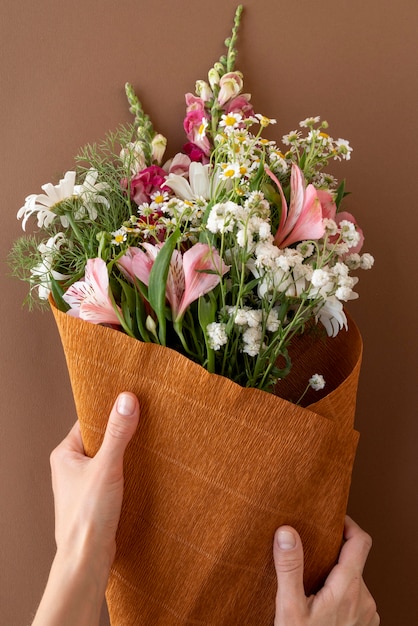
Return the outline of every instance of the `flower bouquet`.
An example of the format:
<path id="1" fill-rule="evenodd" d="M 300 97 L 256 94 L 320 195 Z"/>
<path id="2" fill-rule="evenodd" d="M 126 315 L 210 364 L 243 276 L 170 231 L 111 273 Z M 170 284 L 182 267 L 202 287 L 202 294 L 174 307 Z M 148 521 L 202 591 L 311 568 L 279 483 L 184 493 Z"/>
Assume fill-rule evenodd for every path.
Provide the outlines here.
<path id="1" fill-rule="evenodd" d="M 29 195 L 18 214 L 24 228 L 34 215 L 41 233 L 17 240 L 11 254 L 15 272 L 30 282 L 29 300 L 50 303 L 61 336 L 87 455 L 94 455 L 101 443 L 109 411 L 118 392 L 131 389 L 141 400 L 141 424 L 126 453 L 125 494 L 107 597 L 112 624 L 272 624 L 276 581 L 271 553 L 273 530 L 285 522 L 299 530 L 305 547 L 305 584 L 308 594 L 321 584 L 338 556 L 358 434 L 352 429 L 362 346 L 360 334 L 342 304 L 356 296 L 354 270 L 372 267 L 373 257 L 361 252 L 364 236 L 353 215 L 341 209 L 345 186 L 324 170 L 331 160 L 350 159 L 351 147 L 344 139 L 333 140 L 318 117 L 308 118 L 282 139 L 283 147 L 261 134 L 276 121 L 254 112 L 249 94 L 243 92 L 243 74 L 235 68 L 237 34 L 243 8 L 238 6 L 231 35 L 225 42 L 226 54 L 210 69 L 207 81 L 197 80 L 195 94 L 186 94 L 185 145 L 182 151 L 165 160 L 166 139 L 155 131 L 131 85 L 125 87 L 134 121 L 109 134 L 100 145 L 87 145 L 76 158 L 76 166 L 56 185 L 43 185 L 43 194 Z"/>

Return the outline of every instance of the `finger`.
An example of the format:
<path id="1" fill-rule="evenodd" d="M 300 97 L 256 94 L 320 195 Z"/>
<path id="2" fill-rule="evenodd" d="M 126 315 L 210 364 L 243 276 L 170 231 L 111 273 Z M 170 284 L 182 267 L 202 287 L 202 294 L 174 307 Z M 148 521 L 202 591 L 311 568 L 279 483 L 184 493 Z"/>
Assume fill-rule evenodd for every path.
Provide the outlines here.
<path id="1" fill-rule="evenodd" d="M 350 517 L 346 516 L 344 534 L 345 542 L 341 550 L 339 558 L 339 563 L 344 566 L 354 570 L 358 572 L 362 575 L 366 561 L 372 545 L 371 537 L 354 522 Z"/>
<path id="2" fill-rule="evenodd" d="M 98 453 L 97 457 L 106 457 L 106 463 L 110 463 L 118 461 L 122 461 L 125 450 L 137 427 L 139 416 L 139 405 L 138 400 L 134 394 L 127 392 L 123 392 L 118 397 L 111 411 L 108 422 L 102 445 Z"/>
<path id="3" fill-rule="evenodd" d="M 303 550 L 301 541 L 297 532 L 289 526 L 283 526 L 276 530 L 273 551 L 278 586 L 276 598 L 276 619 L 279 623 L 296 623 L 306 610 L 306 598 L 303 583 Z M 290 620 L 286 622 L 283 620 Z"/>

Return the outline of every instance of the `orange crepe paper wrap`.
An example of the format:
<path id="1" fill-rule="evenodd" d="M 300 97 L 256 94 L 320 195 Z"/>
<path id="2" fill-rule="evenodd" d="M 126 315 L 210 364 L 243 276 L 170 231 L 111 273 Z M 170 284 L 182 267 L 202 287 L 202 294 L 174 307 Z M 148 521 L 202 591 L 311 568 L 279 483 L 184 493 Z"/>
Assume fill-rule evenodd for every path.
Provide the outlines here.
<path id="1" fill-rule="evenodd" d="M 362 343 L 359 331 L 350 318 L 348 332 L 341 331 L 336 338 L 314 339 L 309 335 L 297 339 L 291 352 L 295 363 L 290 376 L 277 384 L 281 394 L 294 398 L 313 373 L 322 373 L 327 383 L 323 397 L 304 409 L 272 394 L 239 386 L 226 378 L 211 374 L 172 349 L 137 341 L 117 331 L 76 319 L 59 311 L 52 305 L 65 353 L 86 453 L 92 457 L 100 446 L 111 407 L 119 391 L 133 391 L 140 399 L 141 411 L 139 427 L 125 454 L 125 492 L 117 539 L 117 552 L 106 593 L 112 626 L 178 626 L 183 624 L 213 626 L 266 626 L 273 623 L 276 582 L 272 553 L 274 529 L 286 523 L 298 529 L 305 547 L 305 592 L 315 591 L 332 568 L 340 550 L 350 482 L 358 435 L 353 426 Z"/>

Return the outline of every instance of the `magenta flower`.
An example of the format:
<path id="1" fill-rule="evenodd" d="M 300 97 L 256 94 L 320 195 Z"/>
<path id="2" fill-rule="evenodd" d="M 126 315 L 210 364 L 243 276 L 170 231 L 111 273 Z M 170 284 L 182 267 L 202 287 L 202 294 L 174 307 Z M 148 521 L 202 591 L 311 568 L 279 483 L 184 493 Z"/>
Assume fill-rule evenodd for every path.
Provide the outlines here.
<path id="1" fill-rule="evenodd" d="M 305 189 L 305 183 L 302 172 L 296 164 L 292 164 L 290 184 L 290 203 L 288 207 L 281 185 L 277 178 L 271 171 L 266 168 L 266 172 L 278 187 L 282 201 L 282 209 L 279 226 L 274 238 L 274 243 L 280 248 L 285 248 L 296 242 L 313 239 L 320 239 L 324 234 L 322 207 L 316 189 L 311 183 Z"/>
<path id="2" fill-rule="evenodd" d="M 67 314 L 97 324 L 111 324 L 120 325 L 120 322 L 109 295 L 109 279 L 106 264 L 103 260 L 99 258 L 87 260 L 84 279 L 73 283 L 63 295 L 63 299 L 71 307 Z"/>
<path id="3" fill-rule="evenodd" d="M 137 205 L 149 202 L 152 194 L 156 191 L 160 190 L 165 181 L 166 173 L 162 168 L 156 165 L 152 165 L 142 170 L 131 179 L 130 183 L 130 191 L 131 199 L 135 201 Z M 126 189 L 129 184 L 125 179 L 122 184 Z"/>
<path id="4" fill-rule="evenodd" d="M 241 114 L 243 118 L 253 117 L 254 113 L 254 110 L 250 102 L 251 94 L 240 94 L 231 100 L 223 107 L 226 114 L 233 113 L 237 113 Z"/>
<path id="5" fill-rule="evenodd" d="M 205 109 L 205 104 L 203 100 L 189 93 L 185 95 L 186 101 L 186 116 L 183 123 L 184 128 L 188 140 L 200 148 L 205 155 L 209 156 L 211 149 L 210 141 L 206 135 L 206 127 L 209 120 L 209 116 Z"/>
<path id="6" fill-rule="evenodd" d="M 171 308 L 174 322 L 178 322 L 183 316 L 190 304 L 213 289 L 219 284 L 221 276 L 227 272 L 229 267 L 225 265 L 216 249 L 202 243 L 197 243 L 182 254 L 179 250 L 174 250 L 171 259 L 166 285 L 166 296 Z M 159 251 L 163 244 L 142 243 L 145 252 L 137 248 L 130 248 L 124 256 L 119 260 L 118 264 L 124 274 L 132 280 L 134 276 L 148 287 L 151 269 Z"/>

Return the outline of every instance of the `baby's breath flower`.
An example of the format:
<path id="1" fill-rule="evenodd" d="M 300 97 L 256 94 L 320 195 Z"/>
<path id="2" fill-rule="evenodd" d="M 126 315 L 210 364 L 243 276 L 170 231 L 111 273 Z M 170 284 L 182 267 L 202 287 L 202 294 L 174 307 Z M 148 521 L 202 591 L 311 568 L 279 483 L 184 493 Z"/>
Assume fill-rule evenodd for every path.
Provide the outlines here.
<path id="1" fill-rule="evenodd" d="M 345 262 L 349 269 L 354 270 L 358 269 L 360 266 L 361 259 L 359 254 L 357 253 L 352 253 L 348 255 L 347 255 L 345 259 Z"/>
<path id="2" fill-rule="evenodd" d="M 361 256 L 360 261 L 360 268 L 366 270 L 371 269 L 373 266 L 374 262 L 374 258 L 371 254 L 367 253 L 363 253 Z"/>
<path id="3" fill-rule="evenodd" d="M 322 390 L 325 386 L 325 381 L 324 377 L 320 374 L 315 374 L 309 379 L 309 383 L 310 387 L 316 391 Z"/>
<path id="4" fill-rule="evenodd" d="M 297 245 L 296 250 L 305 258 L 311 257 L 315 250 L 314 244 L 311 242 L 307 241 L 303 241 Z"/>
<path id="5" fill-rule="evenodd" d="M 312 274 L 311 280 L 312 286 L 320 288 L 326 286 L 330 281 L 330 277 L 329 272 L 323 269 L 315 269 Z"/>
<path id="6" fill-rule="evenodd" d="M 242 336 L 243 342 L 243 352 L 250 356 L 254 357 L 258 355 L 260 350 L 262 338 L 261 326 L 256 327 L 250 327 L 245 330 Z"/>
<path id="7" fill-rule="evenodd" d="M 213 322 L 208 324 L 206 328 L 206 332 L 208 337 L 209 344 L 212 349 L 216 351 L 220 350 L 220 348 L 228 342 L 228 337 L 226 333 L 226 324 L 222 323 Z"/>
<path id="8" fill-rule="evenodd" d="M 267 331 L 271 332 L 275 332 L 279 329 L 280 325 L 280 321 L 278 318 L 278 309 L 274 308 L 269 312 L 268 317 L 266 323 L 266 327 Z"/>

